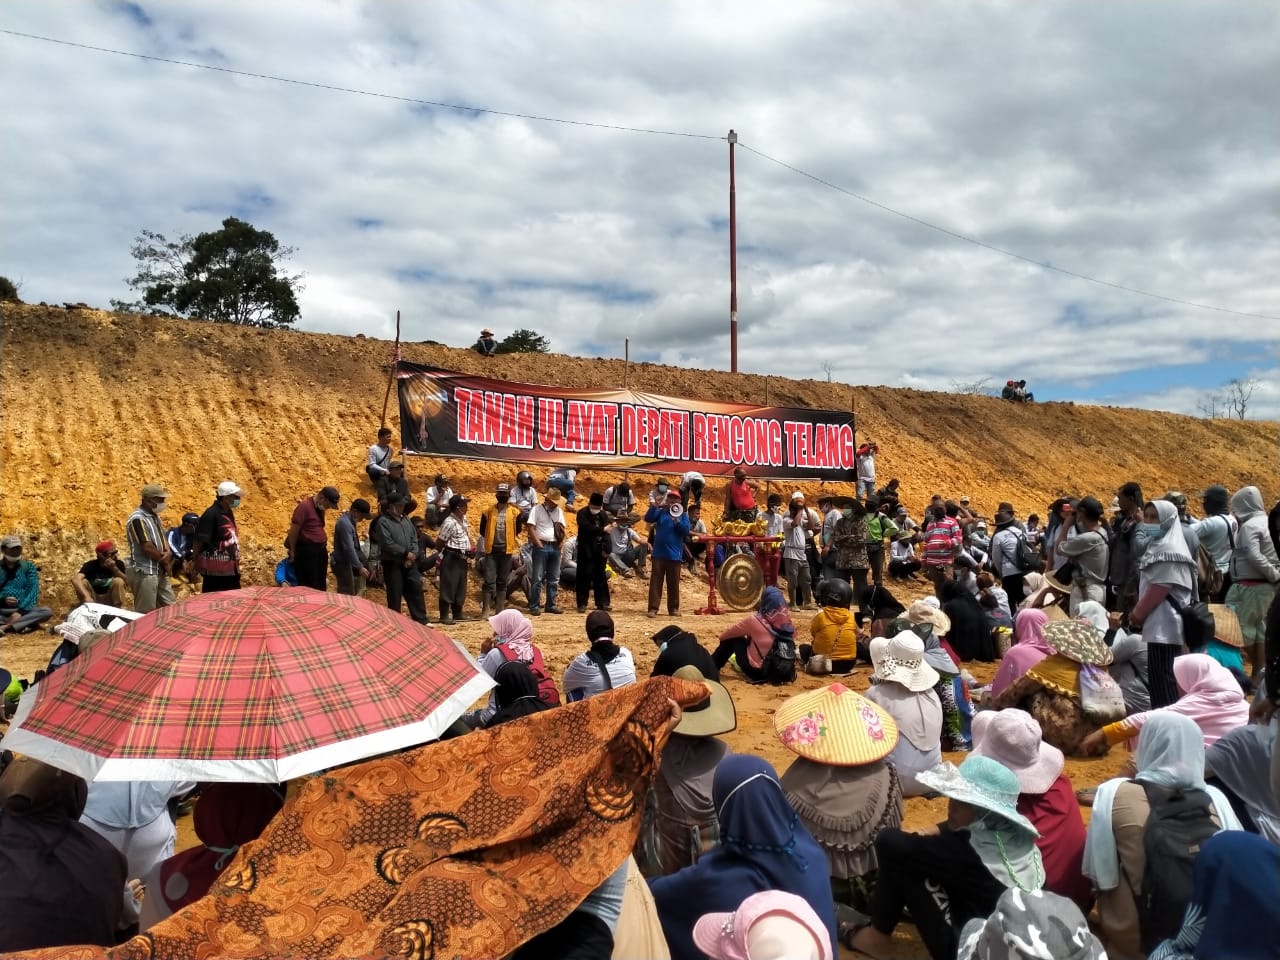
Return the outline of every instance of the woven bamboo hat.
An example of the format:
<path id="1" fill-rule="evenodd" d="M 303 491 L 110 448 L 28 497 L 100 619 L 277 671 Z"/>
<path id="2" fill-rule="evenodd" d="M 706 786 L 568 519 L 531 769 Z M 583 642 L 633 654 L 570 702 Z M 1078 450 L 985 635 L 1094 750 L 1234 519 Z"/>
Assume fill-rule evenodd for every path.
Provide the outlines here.
<path id="1" fill-rule="evenodd" d="M 1079 663 L 1103 666 L 1110 664 L 1113 660 L 1113 652 L 1106 645 L 1100 632 L 1090 624 L 1082 620 L 1051 621 L 1046 625 L 1043 632 L 1044 641 L 1058 653 Z"/>
<path id="2" fill-rule="evenodd" d="M 899 735 L 897 724 L 889 713 L 870 700 L 840 683 L 833 684 L 791 697 L 780 706 L 775 715 L 775 730 L 783 744 L 800 756 L 818 763 L 837 766 L 858 766 L 878 761 L 891 753 L 898 741 Z"/>
<path id="3" fill-rule="evenodd" d="M 937 636 L 946 636 L 951 631 L 951 621 L 947 614 L 926 600 L 922 599 L 912 602 L 907 611 L 907 619 L 913 624 L 929 624 Z"/>
<path id="4" fill-rule="evenodd" d="M 736 726 L 736 710 L 730 693 L 722 684 L 705 679 L 696 666 L 686 665 L 677 669 L 672 676 L 676 678 L 700 684 L 707 690 L 708 700 L 683 710 L 681 719 L 674 732 L 685 736 L 698 737 L 712 736 L 733 731 Z"/>
<path id="5" fill-rule="evenodd" d="M 1215 639 L 1234 648 L 1244 648 L 1244 639 L 1242 629 L 1237 613 L 1233 608 L 1224 604 L 1208 604 L 1215 621 Z"/>

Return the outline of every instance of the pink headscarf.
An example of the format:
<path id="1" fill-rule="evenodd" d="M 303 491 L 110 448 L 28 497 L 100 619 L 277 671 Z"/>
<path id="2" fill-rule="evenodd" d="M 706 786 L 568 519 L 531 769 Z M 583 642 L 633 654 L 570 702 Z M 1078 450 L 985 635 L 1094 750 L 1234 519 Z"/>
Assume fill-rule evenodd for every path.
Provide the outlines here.
<path id="1" fill-rule="evenodd" d="M 998 696 L 1037 664 L 1055 652 L 1045 641 L 1043 635 L 1049 617 L 1039 608 L 1027 608 L 1019 611 L 1016 616 L 1014 629 L 1015 643 L 1003 656 L 1000 667 L 992 683 L 991 696 Z"/>
<path id="2" fill-rule="evenodd" d="M 1177 701 L 1161 710 L 1181 714 L 1195 722 L 1200 729 L 1206 746 L 1211 746 L 1229 732 L 1248 723 L 1249 708 L 1237 681 L 1228 670 L 1207 654 L 1189 654 L 1177 657 L 1174 661 L 1173 671 L 1181 696 Z M 1139 729 L 1157 710 L 1128 716 L 1125 723 Z"/>
<path id="3" fill-rule="evenodd" d="M 505 608 L 489 618 L 489 622 L 498 639 L 498 644 L 506 644 L 517 659 L 527 663 L 533 661 L 534 653 L 532 644 L 533 626 L 530 620 L 514 608 Z"/>

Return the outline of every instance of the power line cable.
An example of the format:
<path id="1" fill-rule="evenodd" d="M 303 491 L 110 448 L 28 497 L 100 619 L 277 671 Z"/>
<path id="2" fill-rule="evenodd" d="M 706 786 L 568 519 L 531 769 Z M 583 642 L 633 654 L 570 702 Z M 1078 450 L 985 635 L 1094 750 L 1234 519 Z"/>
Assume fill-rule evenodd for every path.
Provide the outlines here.
<path id="1" fill-rule="evenodd" d="M 625 132 L 723 141 L 727 137 L 683 131 L 675 131 L 530 114 L 457 104 L 386 93 L 229 68 L 205 63 L 181 60 L 98 46 L 6 29 L 0 29 L 1 34 L 40 41 L 73 48 L 160 63 L 177 65 L 249 78 L 289 84 L 328 91 L 345 93 L 413 104 L 467 112 Z"/>
<path id="2" fill-rule="evenodd" d="M 255 79 L 451 110 L 623 132 L 724 141 L 726 136 L 579 120 L 456 104 L 230 68 L 121 50 L 1 28 L 1 34 L 117 56 L 187 67 Z M 1174 304 L 1253 319 L 1280 320 L 1277 316 L 1252 313 L 1177 298 L 1080 273 L 1006 249 L 904 212 L 841 186 L 757 149 L 738 139 L 738 146 L 764 159 L 821 185 L 873 207 L 926 228 L 1006 257 L 1073 278 L 1133 294 Z"/>
<path id="3" fill-rule="evenodd" d="M 888 213 L 958 240 L 972 244 L 1003 256 L 1077 279 L 1138 295 L 1180 305 L 1254 319 L 1280 320 L 1280 317 L 1246 312 L 1172 297 L 1083 274 L 1029 257 L 939 225 L 899 210 L 848 189 L 743 143 L 740 138 L 737 145 L 766 160 L 833 190 Z"/>

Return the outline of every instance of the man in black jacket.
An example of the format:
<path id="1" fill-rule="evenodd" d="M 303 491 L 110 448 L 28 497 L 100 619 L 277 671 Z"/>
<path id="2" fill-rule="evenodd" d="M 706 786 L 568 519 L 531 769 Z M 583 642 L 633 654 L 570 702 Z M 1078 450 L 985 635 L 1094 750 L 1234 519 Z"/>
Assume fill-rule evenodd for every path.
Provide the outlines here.
<path id="1" fill-rule="evenodd" d="M 411 521 L 404 516 L 404 499 L 398 494 L 392 494 L 385 504 L 385 509 L 376 526 L 376 532 L 380 547 L 388 608 L 400 612 L 402 598 L 413 621 L 424 624 L 428 623 L 424 599 L 422 577 L 417 566 L 419 539 Z"/>
<path id="2" fill-rule="evenodd" d="M 594 591 L 596 608 L 607 611 L 611 609 L 610 593 L 607 578 L 607 561 L 610 551 L 610 533 L 614 520 L 603 508 L 604 500 L 600 492 L 590 494 L 589 505 L 577 512 L 577 560 L 578 566 L 575 586 L 578 613 L 586 613 L 589 595 Z"/>

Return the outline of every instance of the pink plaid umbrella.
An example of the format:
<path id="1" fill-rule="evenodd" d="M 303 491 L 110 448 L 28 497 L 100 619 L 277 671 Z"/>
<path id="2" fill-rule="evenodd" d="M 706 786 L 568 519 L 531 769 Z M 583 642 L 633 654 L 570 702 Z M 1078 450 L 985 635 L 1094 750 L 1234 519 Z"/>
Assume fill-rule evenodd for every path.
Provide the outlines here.
<path id="1" fill-rule="evenodd" d="M 141 618 L 105 639 L 28 691 L 2 745 L 92 780 L 171 780 L 280 781 L 434 739 L 495 684 L 455 640 L 367 600 L 307 589 L 255 587 L 199 596 Z"/>

